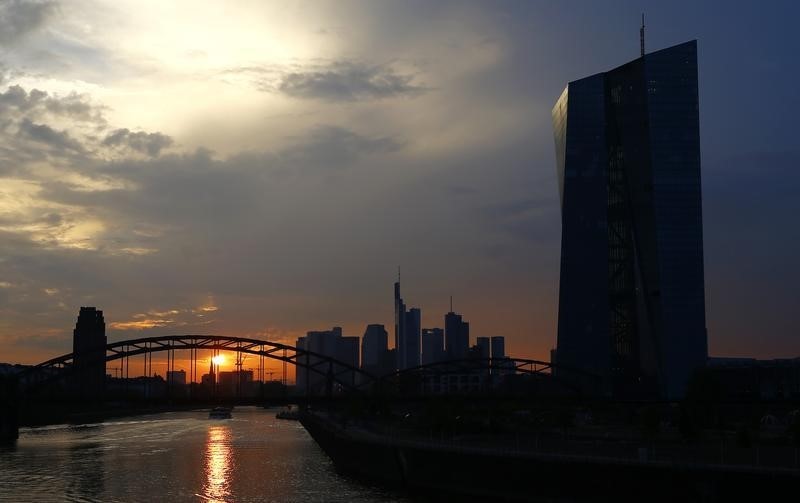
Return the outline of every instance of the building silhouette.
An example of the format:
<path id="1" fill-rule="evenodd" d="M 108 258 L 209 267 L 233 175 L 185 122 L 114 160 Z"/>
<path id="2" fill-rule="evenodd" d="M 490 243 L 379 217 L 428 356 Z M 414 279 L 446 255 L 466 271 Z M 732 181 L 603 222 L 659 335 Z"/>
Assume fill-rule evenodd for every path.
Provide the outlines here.
<path id="1" fill-rule="evenodd" d="M 299 349 L 304 349 L 322 356 L 333 358 L 354 368 L 359 368 L 359 337 L 343 336 L 341 327 L 334 327 L 330 330 L 307 332 L 306 336 L 298 338 L 295 345 Z M 325 374 L 329 371 L 337 375 L 338 382 L 348 382 L 355 385 L 355 375 L 352 371 L 348 373 L 345 367 L 333 363 L 330 369 L 323 365 L 318 368 L 323 374 L 297 366 L 296 382 L 298 390 L 302 392 L 307 391 L 312 394 L 322 394 L 326 392 L 328 381 Z M 322 361 L 321 357 L 307 355 L 300 358 L 300 362 L 312 366 Z"/>
<path id="2" fill-rule="evenodd" d="M 394 371 L 396 362 L 395 353 L 388 349 L 388 334 L 384 326 L 379 324 L 370 324 L 367 327 L 361 341 L 361 368 L 372 375 L 380 376 L 388 374 Z"/>
<path id="3" fill-rule="evenodd" d="M 400 284 L 399 279 L 394 285 L 395 325 L 395 344 L 397 360 L 397 369 L 402 370 L 420 365 L 421 312 L 418 308 L 407 309 L 400 292 Z"/>
<path id="4" fill-rule="evenodd" d="M 186 379 L 186 374 L 185 370 L 168 370 L 166 373 L 166 379 L 168 384 L 171 385 L 184 386 L 187 384 Z"/>
<path id="5" fill-rule="evenodd" d="M 463 321 L 462 316 L 450 310 L 445 316 L 445 337 L 447 358 L 451 360 L 463 359 L 467 357 L 469 350 L 469 323 Z"/>
<path id="6" fill-rule="evenodd" d="M 78 396 L 89 399 L 95 399 L 102 398 L 105 391 L 106 371 L 105 360 L 107 340 L 105 333 L 105 326 L 103 312 L 93 307 L 81 307 L 73 334 L 73 349 L 75 370 L 73 374 L 73 385 Z"/>
<path id="7" fill-rule="evenodd" d="M 440 328 L 430 328 L 426 329 L 423 329 L 421 337 L 422 341 L 422 348 L 421 363 L 424 365 L 440 362 L 445 360 L 444 341 L 444 330 Z"/>
<path id="8" fill-rule="evenodd" d="M 362 365 L 364 368 L 373 367 L 379 365 L 383 354 L 388 350 L 388 334 L 383 325 L 377 324 L 370 324 L 367 327 L 362 338 Z"/>
<path id="9" fill-rule="evenodd" d="M 491 357 L 490 348 L 490 341 L 489 337 L 477 337 L 475 346 L 476 352 L 475 356 L 482 359 L 487 359 Z"/>
<path id="10" fill-rule="evenodd" d="M 492 336 L 490 340 L 491 348 L 491 358 L 506 358 L 505 349 L 505 338 L 502 336 Z"/>
<path id="11" fill-rule="evenodd" d="M 691 374 L 706 364 L 707 354 L 705 319 L 696 41 L 647 54 L 615 69 L 568 83 L 553 110 L 558 179 L 561 203 L 562 233 L 557 355 L 560 376 L 566 377 L 566 367 L 599 375 L 603 394 L 617 396 L 654 393 L 666 398 L 681 398 Z"/>

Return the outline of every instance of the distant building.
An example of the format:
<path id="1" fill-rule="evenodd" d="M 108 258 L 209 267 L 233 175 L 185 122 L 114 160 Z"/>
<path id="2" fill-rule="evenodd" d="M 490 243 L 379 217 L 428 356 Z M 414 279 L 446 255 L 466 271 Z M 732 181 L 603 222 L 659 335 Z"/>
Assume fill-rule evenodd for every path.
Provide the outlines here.
<path id="1" fill-rule="evenodd" d="M 187 387 L 186 374 L 185 370 L 174 370 L 170 371 L 167 371 L 166 378 L 167 387 L 169 395 L 175 397 L 184 397 L 188 396 L 189 388 Z"/>
<path id="2" fill-rule="evenodd" d="M 337 354 L 335 358 L 341 362 L 347 364 L 351 367 L 356 369 L 360 367 L 359 348 L 360 338 L 356 336 L 342 336 L 338 343 Z M 356 375 L 354 371 L 349 371 L 339 377 L 340 381 L 346 381 L 353 386 L 356 382 Z M 335 371 L 345 370 L 336 368 Z"/>
<path id="3" fill-rule="evenodd" d="M 707 357 L 705 314 L 697 53 L 696 40 L 644 55 L 615 69 L 568 83 L 552 110 L 562 225 L 557 351 L 560 375 L 591 384 L 602 383 L 598 392 L 614 397 L 659 395 L 670 400 L 682 397 L 691 374 L 705 365 Z M 568 373 L 567 368 L 584 371 Z"/>
<path id="4" fill-rule="evenodd" d="M 445 360 L 444 341 L 444 330 L 440 328 L 431 328 L 427 329 L 423 329 L 421 337 L 422 341 L 422 348 L 421 363 L 424 365 L 440 362 Z"/>
<path id="5" fill-rule="evenodd" d="M 491 355 L 490 348 L 490 337 L 477 337 L 476 340 L 477 356 L 482 359 L 489 359 Z"/>
<path id="6" fill-rule="evenodd" d="M 333 329 L 325 331 L 309 331 L 306 336 L 297 339 L 297 347 L 314 353 L 321 356 L 310 356 L 300 357 L 300 362 L 312 366 L 315 371 L 297 366 L 297 389 L 301 394 L 307 392 L 313 395 L 319 395 L 327 392 L 328 378 L 328 373 L 332 371 L 338 384 L 347 383 L 351 385 L 355 383 L 355 373 L 351 371 L 347 372 L 345 367 L 335 364 L 327 365 L 321 357 L 329 357 L 355 368 L 359 366 L 359 337 L 343 336 L 341 327 L 333 327 Z M 332 383 L 335 389 L 337 384 Z"/>
<path id="7" fill-rule="evenodd" d="M 399 281 L 394 284 L 395 318 L 395 346 L 397 358 L 397 369 L 402 370 L 417 366 L 420 362 L 421 315 L 421 310 L 417 308 L 407 310 L 400 293 L 400 283 Z"/>
<path id="8" fill-rule="evenodd" d="M 388 350 L 388 333 L 383 325 L 375 324 L 370 324 L 367 328 L 362 339 L 362 343 L 361 368 L 366 372 L 374 376 L 381 376 L 389 374 L 395 370 L 396 361 L 395 350 Z"/>
<path id="9" fill-rule="evenodd" d="M 185 370 L 175 370 L 171 371 L 167 371 L 167 381 L 168 385 L 173 386 L 171 385 L 186 386 L 186 374 Z"/>
<path id="10" fill-rule="evenodd" d="M 253 370 L 237 370 L 233 371 L 219 371 L 218 395 L 230 397 L 249 397 L 256 396 L 258 391 L 258 383 L 253 380 Z"/>
<path id="11" fill-rule="evenodd" d="M 77 394 L 84 398 L 98 399 L 103 397 L 105 389 L 106 373 L 105 361 L 107 340 L 105 333 L 105 326 L 103 312 L 93 307 L 81 307 L 73 334 L 73 347 L 75 371 L 73 375 L 74 388 Z"/>
<path id="12" fill-rule="evenodd" d="M 456 360 L 466 358 L 469 350 L 469 323 L 463 321 L 462 316 L 452 311 L 445 314 L 445 332 L 446 352 L 448 360 Z"/>
<path id="13" fill-rule="evenodd" d="M 378 366 L 384 353 L 388 350 L 388 334 L 384 326 L 379 324 L 370 324 L 367 327 L 362 338 L 362 352 L 361 356 L 362 366 L 366 368 Z"/>
<path id="14" fill-rule="evenodd" d="M 505 348 L 505 338 L 502 336 L 492 336 L 491 339 L 491 358 L 502 358 L 506 357 Z"/>

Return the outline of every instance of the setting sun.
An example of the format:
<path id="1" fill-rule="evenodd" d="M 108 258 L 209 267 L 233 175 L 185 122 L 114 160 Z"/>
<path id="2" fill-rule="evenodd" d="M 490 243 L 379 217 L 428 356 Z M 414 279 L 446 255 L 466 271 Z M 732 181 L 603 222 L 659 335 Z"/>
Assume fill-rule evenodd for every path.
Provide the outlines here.
<path id="1" fill-rule="evenodd" d="M 223 362 L 224 364 L 225 359 L 223 355 L 218 355 L 213 357 L 212 358 L 212 363 L 215 365 L 221 365 Z"/>

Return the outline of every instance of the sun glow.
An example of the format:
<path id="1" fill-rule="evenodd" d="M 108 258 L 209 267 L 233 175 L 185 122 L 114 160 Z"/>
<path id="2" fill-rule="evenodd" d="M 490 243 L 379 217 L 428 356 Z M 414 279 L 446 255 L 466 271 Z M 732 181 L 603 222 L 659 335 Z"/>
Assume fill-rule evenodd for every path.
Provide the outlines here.
<path id="1" fill-rule="evenodd" d="M 218 355 L 213 357 L 212 358 L 212 362 L 214 365 L 218 365 L 218 366 L 224 363 L 225 359 L 223 355 Z"/>

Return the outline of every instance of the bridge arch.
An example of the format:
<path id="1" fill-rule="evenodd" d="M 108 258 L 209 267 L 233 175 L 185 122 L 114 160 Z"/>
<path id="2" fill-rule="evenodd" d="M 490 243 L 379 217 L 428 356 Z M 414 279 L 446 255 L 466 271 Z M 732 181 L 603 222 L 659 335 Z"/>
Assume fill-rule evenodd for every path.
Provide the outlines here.
<path id="1" fill-rule="evenodd" d="M 585 394 L 596 395 L 599 391 L 599 377 L 594 374 L 582 370 L 555 364 L 551 362 L 533 359 L 508 357 L 498 358 L 467 358 L 442 361 L 420 365 L 400 370 L 390 374 L 378 377 L 376 382 L 383 383 L 394 380 L 396 384 L 405 379 L 417 377 L 424 379 L 438 378 L 450 375 L 468 375 L 472 376 L 481 375 L 488 377 L 489 386 L 494 380 L 509 375 L 526 375 L 538 378 L 544 378 L 549 382 L 564 389 L 577 396 Z M 569 375 L 565 379 L 562 374 Z"/>
<path id="2" fill-rule="evenodd" d="M 359 383 L 370 383 L 378 380 L 372 374 L 352 365 L 332 357 L 281 343 L 257 339 L 220 335 L 166 335 L 118 341 L 106 344 L 104 358 L 98 357 L 86 364 L 112 361 L 161 352 L 171 352 L 185 350 L 195 351 L 200 350 L 228 351 L 254 355 L 291 364 L 322 376 L 351 391 L 357 391 L 363 388 Z M 23 371 L 19 376 L 24 389 L 28 389 L 60 379 L 75 370 L 75 353 L 69 353 L 48 360 Z M 358 383 L 344 378 L 344 376 L 359 376 Z"/>

